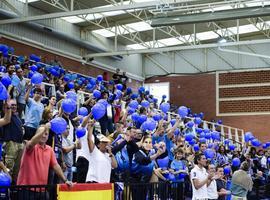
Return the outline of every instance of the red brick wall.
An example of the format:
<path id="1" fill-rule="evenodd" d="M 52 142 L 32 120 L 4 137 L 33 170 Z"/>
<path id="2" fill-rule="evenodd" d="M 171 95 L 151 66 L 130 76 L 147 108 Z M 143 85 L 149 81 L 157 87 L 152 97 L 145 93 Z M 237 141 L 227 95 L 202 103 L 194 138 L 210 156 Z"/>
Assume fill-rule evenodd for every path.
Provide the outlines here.
<path id="1" fill-rule="evenodd" d="M 270 100 L 268 99 L 264 99 L 262 100 L 248 100 L 230 101 L 221 101 L 219 106 L 220 108 L 220 113 L 227 113 L 252 112 L 265 112 L 270 111 Z"/>
<path id="2" fill-rule="evenodd" d="M 146 83 L 152 83 L 156 80 L 160 80 L 160 82 L 170 82 L 170 100 L 173 104 L 178 105 L 184 105 L 188 107 L 192 108 L 193 113 L 197 113 L 204 112 L 208 119 L 215 119 L 215 108 L 216 104 L 215 91 L 215 75 L 211 74 L 204 74 L 202 75 L 179 76 L 161 77 L 157 77 L 146 80 Z"/>
<path id="3" fill-rule="evenodd" d="M 157 79 L 161 82 L 170 82 L 170 99 L 173 104 L 179 105 L 185 105 L 191 108 L 194 113 L 204 112 L 205 114 L 206 120 L 210 121 L 213 119 L 222 119 L 223 124 L 253 132 L 257 137 L 263 141 L 270 141 L 270 115 L 259 115 L 237 116 L 216 117 L 216 74 L 202 74 L 200 75 L 172 76 L 168 77 L 154 77 L 146 80 L 146 83 L 154 83 Z M 228 84 L 258 83 L 258 79 L 268 83 L 270 76 L 270 71 L 265 71 L 263 72 L 249 72 L 241 73 L 237 78 L 237 74 L 233 73 L 222 74 L 219 80 L 223 85 Z M 251 101 L 247 101 L 246 104 L 242 102 L 235 107 L 235 102 L 225 102 L 221 103 L 220 108 L 222 108 L 224 112 L 234 111 L 264 111 L 270 109 L 270 101 L 268 100 L 257 101 L 256 99 Z M 255 91 L 254 88 L 250 88 L 241 90 L 222 89 L 220 97 L 258 96 L 262 94 L 267 95 L 270 94 L 266 92 L 270 89 L 267 87 L 261 87 Z M 248 89 L 255 93 L 249 95 Z"/>
<path id="4" fill-rule="evenodd" d="M 56 55 L 47 51 L 37 48 L 15 41 L 2 37 L 0 39 L 0 43 L 5 44 L 14 48 L 15 50 L 15 54 L 17 55 L 21 55 L 28 56 L 33 53 L 42 57 L 42 61 L 44 62 L 48 62 L 54 59 Z M 62 56 L 58 56 L 58 60 L 63 64 L 64 68 L 68 70 L 86 75 L 96 77 L 97 75 L 104 74 L 102 73 L 107 70 L 105 70 L 89 65 L 83 65 L 82 63 L 72 59 L 67 58 Z M 127 84 L 131 87 L 135 89 L 139 87 L 140 84 L 141 86 L 141 82 L 133 80 L 132 81 L 132 82 Z M 108 71 L 107 71 L 111 79 L 112 74 L 114 74 Z"/>
<path id="5" fill-rule="evenodd" d="M 262 86 L 258 87 L 251 87 L 233 88 L 220 88 L 219 91 L 219 97 L 221 98 L 238 97 L 239 97 L 239 95 L 247 97 L 254 96 L 270 96 L 270 86 Z"/>
<path id="6" fill-rule="evenodd" d="M 237 84 L 241 84 L 258 83 L 259 80 L 261 83 L 270 82 L 270 71 L 262 70 L 264 71 L 256 71 L 254 74 L 254 71 L 244 72 L 232 72 L 220 74 L 219 83 L 221 85 Z"/>

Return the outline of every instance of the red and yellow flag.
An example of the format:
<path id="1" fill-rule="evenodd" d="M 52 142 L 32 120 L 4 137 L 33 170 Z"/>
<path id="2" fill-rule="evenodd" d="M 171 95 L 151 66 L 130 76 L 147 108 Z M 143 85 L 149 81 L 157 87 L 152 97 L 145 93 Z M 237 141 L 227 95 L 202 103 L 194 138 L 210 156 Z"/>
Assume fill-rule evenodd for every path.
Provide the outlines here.
<path id="1" fill-rule="evenodd" d="M 65 184 L 59 184 L 57 187 L 58 200 L 77 200 L 75 199 L 83 200 L 87 200 L 91 199 L 96 200 L 114 200 L 114 188 L 113 184 L 110 183 L 106 184 L 108 183 L 104 184 L 76 184 L 71 188 L 70 188 Z"/>

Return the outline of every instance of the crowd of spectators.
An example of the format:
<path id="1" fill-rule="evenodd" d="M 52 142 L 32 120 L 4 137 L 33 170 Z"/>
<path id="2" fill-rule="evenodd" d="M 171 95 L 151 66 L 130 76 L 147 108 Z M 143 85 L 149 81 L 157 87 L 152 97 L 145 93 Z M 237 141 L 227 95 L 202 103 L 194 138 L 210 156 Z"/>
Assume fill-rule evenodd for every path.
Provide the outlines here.
<path id="1" fill-rule="evenodd" d="M 222 135 L 212 127 L 204 128 L 200 120 L 204 118 L 203 114 L 196 117 L 194 121 L 179 115 L 171 115 L 167 113 L 170 109 L 160 111 L 161 105 L 168 106 L 165 96 L 161 103 L 142 87 L 135 91 L 127 86 L 128 78 L 124 72 L 121 74 L 118 68 L 111 80 L 106 73 L 96 78 L 88 77 L 66 71 L 60 63 L 54 60 L 58 65 L 53 66 L 42 63 L 35 55 L 29 58 L 1 53 L 0 58 L 0 69 L 2 80 L 0 96 L 1 102 L 0 137 L 3 151 L 0 166 L 4 173 L 9 174 L 13 184 L 22 185 L 40 185 L 63 183 L 72 186 L 74 182 L 87 183 L 129 182 L 133 183 L 168 182 L 181 183 L 181 187 L 177 188 L 181 194 L 197 199 L 217 199 L 224 200 L 229 197 L 233 199 L 246 199 L 248 193 L 251 197 L 253 182 L 260 185 L 268 183 L 270 144 L 258 145 L 253 142 L 254 138 L 251 134 L 247 134 L 246 143 L 236 147 L 231 141 L 222 139 Z M 62 104 L 67 97 L 68 90 L 77 93 L 77 109 L 70 113 L 65 111 Z M 61 135 L 52 130 L 52 120 L 60 117 L 65 120 L 67 125 Z M 105 106 L 105 113 L 98 119 L 93 118 L 92 108 L 101 101 Z M 54 85 L 56 92 L 50 86 L 42 84 L 32 84 L 31 77 L 37 72 L 43 75 L 43 81 Z M 133 189 L 132 194 L 132 199 L 142 199 L 141 196 L 147 197 L 147 191 L 137 191 Z M 88 111 L 85 115 L 81 115 L 79 110 L 83 107 Z M 84 134 L 78 137 L 77 130 L 84 129 Z M 8 85 L 4 79 L 7 75 L 11 81 Z M 192 113 L 189 109 L 187 115 L 191 117 Z M 100 95 L 95 94 L 98 90 Z"/>

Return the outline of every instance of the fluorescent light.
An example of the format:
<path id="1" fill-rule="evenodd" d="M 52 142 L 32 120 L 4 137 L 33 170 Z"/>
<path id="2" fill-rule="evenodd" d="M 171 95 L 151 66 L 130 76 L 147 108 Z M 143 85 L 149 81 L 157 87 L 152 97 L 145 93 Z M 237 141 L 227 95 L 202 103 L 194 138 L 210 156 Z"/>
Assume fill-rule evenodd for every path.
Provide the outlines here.
<path id="1" fill-rule="evenodd" d="M 139 31 L 143 31 L 152 30 L 153 29 L 149 23 L 142 21 L 141 22 L 137 22 L 128 24 L 125 25 L 135 30 L 141 32 Z"/>
<path id="2" fill-rule="evenodd" d="M 90 21 L 92 20 L 99 19 L 103 17 L 101 14 L 97 13 L 93 14 L 89 14 L 85 16 L 86 21 L 87 20 L 91 20 Z"/>
<path id="3" fill-rule="evenodd" d="M 111 37 L 115 35 L 114 33 L 108 30 L 104 29 L 98 29 L 100 30 L 96 30 L 92 31 L 92 32 L 100 35 L 104 37 Z"/>
<path id="4" fill-rule="evenodd" d="M 130 23 L 123 26 L 118 26 L 117 29 L 117 33 L 118 35 L 122 35 L 130 33 L 145 31 L 151 30 L 153 29 L 150 25 L 149 23 L 142 21 L 140 22 Z M 98 34 L 102 33 L 102 30 L 107 30 L 105 29 L 97 29 L 99 30 L 94 30 L 93 32 Z M 102 34 L 102 36 L 107 37 L 111 37 L 115 35 L 116 34 Z M 113 31 L 114 33 L 115 31 L 116 26 L 114 26 L 109 29 Z M 125 27 L 127 28 L 124 28 Z"/>
<path id="5" fill-rule="evenodd" d="M 131 45 L 130 45 L 125 46 L 129 49 L 135 49 L 133 50 L 142 49 L 146 49 L 148 48 L 140 44 L 133 44 Z"/>
<path id="6" fill-rule="evenodd" d="M 168 46 L 172 46 L 184 44 L 186 40 L 187 41 L 191 43 L 193 38 L 194 38 L 194 34 L 190 34 L 192 35 L 187 35 L 181 36 L 184 38 L 179 37 L 179 41 L 177 38 L 171 37 L 173 38 L 169 38 L 161 39 L 156 41 L 157 45 L 154 46 L 154 48 Z M 219 37 L 219 35 L 217 34 L 223 35 L 223 34 L 226 30 L 226 29 L 221 29 L 223 30 L 217 30 L 217 33 L 216 33 L 212 31 L 208 31 L 195 34 L 197 38 L 202 41 L 205 40 L 215 39 Z M 239 34 L 244 34 L 249 33 L 256 32 L 260 31 L 252 24 L 247 24 L 249 25 L 245 25 L 239 26 Z M 237 33 L 237 27 L 231 27 L 227 29 L 227 36 L 232 35 Z M 147 47 L 144 47 L 140 44 L 135 44 L 131 45 L 127 45 L 128 48 L 137 49 L 144 49 Z M 154 41 L 147 41 L 149 42 L 144 42 L 152 47 L 153 47 Z M 265 23 L 269 25 L 269 26 L 264 26 L 265 29 L 267 29 L 270 25 L 270 21 L 265 21 Z M 257 23 L 258 27 L 262 27 L 263 23 Z"/>
<path id="7" fill-rule="evenodd" d="M 28 0 L 28 4 L 29 3 L 35 2 L 40 0 Z M 17 0 L 24 3 L 26 3 L 26 0 Z"/>
<path id="8" fill-rule="evenodd" d="M 202 12 L 211 12 L 225 10 L 229 10 L 233 9 L 233 7 L 229 5 L 227 5 L 223 6 L 211 7 L 207 9 L 203 9 Z"/>
<path id="9" fill-rule="evenodd" d="M 162 39 L 158 40 L 158 41 L 167 45 L 168 46 L 179 45 L 184 43 L 179 40 L 175 38 L 165 38 L 167 39 Z"/>
<path id="10" fill-rule="evenodd" d="M 68 17 L 64 17 L 60 18 L 70 23 L 78 23 L 86 21 L 85 20 L 79 17 L 75 16 L 72 16 Z"/>
<path id="11" fill-rule="evenodd" d="M 150 2 L 154 0 L 133 0 L 133 2 L 137 3 Z"/>
<path id="12" fill-rule="evenodd" d="M 259 30 L 252 24 L 247 25 L 239 26 L 239 34 L 251 33 L 252 32 L 256 32 Z"/>
<path id="13" fill-rule="evenodd" d="M 117 11 L 115 11 L 105 12 L 99 13 L 89 14 L 83 17 L 87 18 L 85 19 L 92 21 L 90 20 L 94 20 L 101 19 L 103 17 L 115 16 L 117 15 L 124 14 L 125 12 L 121 10 Z"/>
<path id="14" fill-rule="evenodd" d="M 245 3 L 246 6 L 251 7 L 263 6 L 270 5 L 270 2 L 268 1 L 261 1 L 257 2 Z"/>
<path id="15" fill-rule="evenodd" d="M 220 36 L 216 34 L 216 33 L 212 31 L 209 31 L 205 32 L 197 33 L 196 36 L 199 40 L 205 40 L 214 39 L 219 37 Z"/>
<path id="16" fill-rule="evenodd" d="M 249 24 L 247 25 L 239 26 L 239 34 L 244 34 L 253 32 L 257 32 L 258 30 L 253 24 Z M 227 29 L 231 31 L 230 32 L 234 33 L 235 34 L 237 34 L 237 27 L 231 27 Z M 219 31 L 220 33 L 222 32 L 220 31 Z M 231 35 L 232 35 L 232 34 L 228 34 Z"/>
<path id="17" fill-rule="evenodd" d="M 220 38 L 218 41 L 219 44 L 223 44 L 227 42 L 228 41 L 224 38 Z"/>
<path id="18" fill-rule="evenodd" d="M 119 10 L 115 11 L 103 12 L 102 14 L 106 16 L 114 16 L 118 15 L 125 14 L 125 11 L 121 10 Z"/>

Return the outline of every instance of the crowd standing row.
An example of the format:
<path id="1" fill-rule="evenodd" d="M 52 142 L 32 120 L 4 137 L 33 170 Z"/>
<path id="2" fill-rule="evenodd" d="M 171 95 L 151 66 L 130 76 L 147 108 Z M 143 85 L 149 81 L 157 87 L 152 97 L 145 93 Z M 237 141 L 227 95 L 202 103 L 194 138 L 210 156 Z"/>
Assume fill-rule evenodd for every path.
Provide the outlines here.
<path id="1" fill-rule="evenodd" d="M 110 81 L 106 73 L 95 78 L 86 77 L 66 72 L 59 62 L 55 61 L 57 65 L 52 66 L 10 55 L 0 57 L 1 64 L 0 69 L 2 78 L 0 88 L 2 108 L 0 123 L 0 129 L 3 153 L 0 169 L 12 178 L 12 184 L 23 185 L 41 185 L 61 183 L 65 183 L 72 187 L 73 182 L 82 183 L 97 183 L 122 182 L 143 183 L 165 181 L 181 183 L 180 193 L 188 196 L 190 190 L 193 200 L 231 198 L 244 200 L 252 189 L 253 180 L 264 186 L 268 181 L 269 161 L 268 143 L 263 145 L 264 148 L 258 148 L 259 145 L 250 132 L 245 135 L 246 143 L 239 149 L 228 140 L 222 143 L 220 132 L 214 130 L 213 127 L 203 128 L 202 123 L 203 114 L 190 121 L 186 117 L 192 115 L 190 110 L 185 107 L 180 107 L 178 115 L 171 116 L 167 113 L 171 107 L 165 96 L 160 103 L 141 86 L 136 92 L 127 86 L 128 77 L 118 69 Z M 57 90 L 54 96 L 51 88 L 40 84 L 40 80 L 53 84 Z M 139 199 L 137 192 L 133 190 L 132 199 Z M 89 93 L 82 95 L 77 91 L 83 91 Z M 145 190 L 145 198 L 149 196 Z"/>

